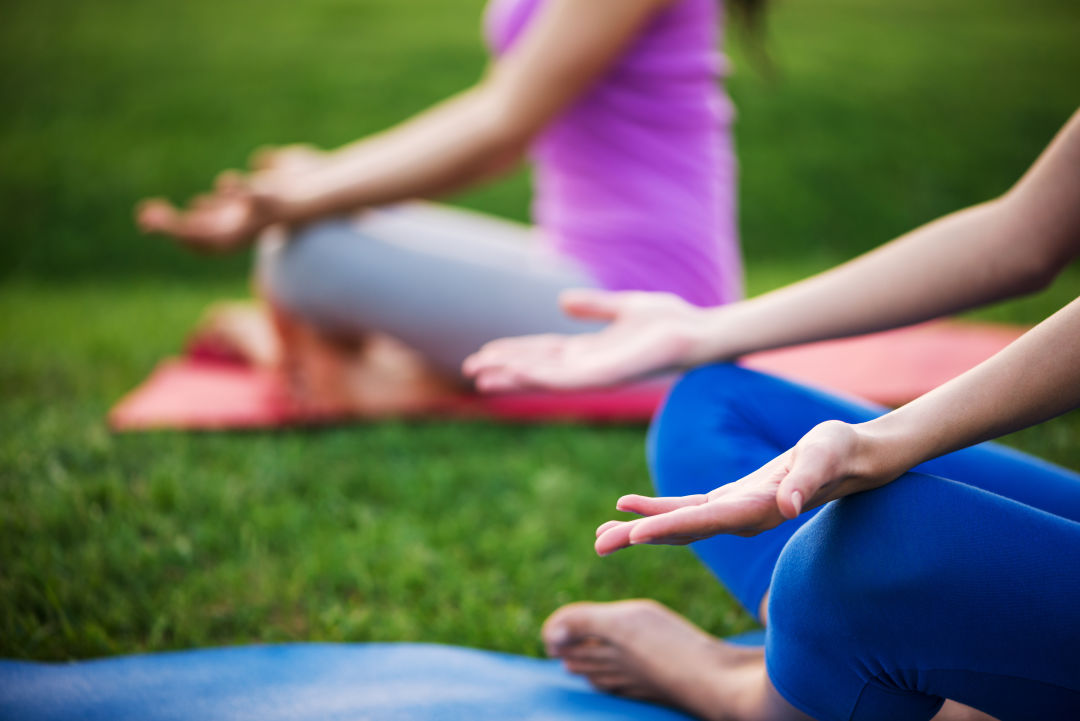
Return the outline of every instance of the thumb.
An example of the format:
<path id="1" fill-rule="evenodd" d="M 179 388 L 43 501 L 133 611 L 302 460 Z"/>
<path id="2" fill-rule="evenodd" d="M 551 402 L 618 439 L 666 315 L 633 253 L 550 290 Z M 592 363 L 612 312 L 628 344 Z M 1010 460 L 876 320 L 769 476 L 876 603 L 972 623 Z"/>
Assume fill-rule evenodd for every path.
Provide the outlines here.
<path id="1" fill-rule="evenodd" d="M 215 191 L 224 195 L 234 194 L 245 189 L 246 181 L 245 177 L 239 172 L 235 170 L 225 170 L 216 176 L 214 184 Z"/>
<path id="2" fill-rule="evenodd" d="M 615 319 L 623 308 L 623 293 L 590 289 L 574 289 L 563 292 L 559 298 L 560 305 L 565 313 L 572 317 L 585 320 L 594 320 L 611 321 Z"/>
<path id="3" fill-rule="evenodd" d="M 797 447 L 793 456 L 790 469 L 780 482 L 777 492 L 777 503 L 782 516 L 792 520 L 802 512 L 807 502 L 811 500 L 825 484 L 834 479 L 836 463 L 834 455 L 826 447 L 816 444 L 809 444 L 802 448 Z"/>

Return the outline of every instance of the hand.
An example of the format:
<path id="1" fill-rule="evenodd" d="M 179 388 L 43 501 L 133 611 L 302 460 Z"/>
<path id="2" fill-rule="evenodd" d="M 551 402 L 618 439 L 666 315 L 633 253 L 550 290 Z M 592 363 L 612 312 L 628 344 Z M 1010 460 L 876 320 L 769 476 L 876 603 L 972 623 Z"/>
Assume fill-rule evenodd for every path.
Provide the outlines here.
<path id="1" fill-rule="evenodd" d="M 250 162 L 253 172 L 243 175 L 235 171 L 227 171 L 219 175 L 212 193 L 199 196 L 185 209 L 179 209 L 163 199 L 149 199 L 139 204 L 136 211 L 136 222 L 142 231 L 170 235 L 187 247 L 204 252 L 225 252 L 246 246 L 261 230 L 282 219 L 280 209 L 291 189 L 302 183 L 304 175 L 321 167 L 326 161 L 326 155 L 309 144 L 262 148 L 253 153 Z"/>
<path id="2" fill-rule="evenodd" d="M 828 421 L 815 427 L 801 439 L 795 447 L 743 478 L 707 493 L 681 497 L 654 498 L 632 495 L 619 498 L 616 508 L 621 511 L 636 513 L 645 517 L 629 521 L 610 521 L 597 528 L 596 552 L 602 556 L 633 545 L 644 544 L 684 545 L 722 533 L 745 536 L 752 536 L 772 528 L 806 510 L 848 494 L 882 485 L 896 476 L 882 475 L 867 470 L 876 466 L 871 442 L 854 426 L 838 421 Z"/>
<path id="3" fill-rule="evenodd" d="M 259 190 L 248 179 L 231 170 L 219 176 L 214 192 L 197 197 L 187 208 L 179 209 L 164 199 L 156 198 L 142 201 L 136 208 L 136 223 L 143 232 L 170 235 L 186 247 L 203 252 L 226 252 L 246 246 L 254 236 L 277 220 L 277 201 L 271 185 L 264 180 Z"/>
<path id="4" fill-rule="evenodd" d="M 568 389 L 615 384 L 650 372 L 688 362 L 702 332 L 702 310 L 671 294 L 642 292 L 610 292 L 594 290 L 575 290 L 562 293 L 560 303 L 567 315 L 584 320 L 610 321 L 610 325 L 595 333 L 572 335 L 551 334 L 501 339 L 489 343 L 464 361 L 463 372 L 474 379 L 478 389 L 488 392 L 529 389 Z"/>

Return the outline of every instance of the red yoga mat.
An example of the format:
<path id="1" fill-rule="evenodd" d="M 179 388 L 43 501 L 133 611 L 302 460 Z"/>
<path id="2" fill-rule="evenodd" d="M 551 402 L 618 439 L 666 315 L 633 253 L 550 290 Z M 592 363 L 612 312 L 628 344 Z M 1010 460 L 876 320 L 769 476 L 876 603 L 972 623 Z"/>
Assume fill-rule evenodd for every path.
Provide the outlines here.
<path id="1" fill-rule="evenodd" d="M 864 336 L 804 345 L 749 355 L 739 361 L 743 365 L 812 385 L 897 407 L 994 355 L 1024 332 L 1021 327 L 954 321 L 940 321 Z M 299 410 L 290 403 L 283 379 L 273 371 L 210 358 L 188 357 L 163 360 L 145 382 L 124 397 L 110 412 L 109 423 L 115 430 L 177 429 L 202 430 L 273 428 L 344 421 L 340 416 L 320 416 Z M 485 396 L 464 393 L 427 414 L 439 417 L 484 417 L 519 422 L 579 421 L 598 422 L 642 422 L 648 420 L 665 395 L 671 379 L 662 379 L 597 390 L 562 393 L 535 392 Z"/>

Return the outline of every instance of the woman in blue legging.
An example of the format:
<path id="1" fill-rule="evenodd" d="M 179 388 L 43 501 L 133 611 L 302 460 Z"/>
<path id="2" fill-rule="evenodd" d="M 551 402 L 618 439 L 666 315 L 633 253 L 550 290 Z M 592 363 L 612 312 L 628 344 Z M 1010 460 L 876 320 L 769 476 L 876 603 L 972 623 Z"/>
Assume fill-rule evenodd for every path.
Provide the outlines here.
<path id="1" fill-rule="evenodd" d="M 643 517 L 606 523 L 597 530 L 596 550 L 602 555 L 641 543 L 687 544 L 766 627 L 765 648 L 740 647 L 711 637 L 668 609 L 649 601 L 567 605 L 550 616 L 542 632 L 548 650 L 602 689 L 668 703 L 709 719 L 1080 719 L 1080 475 L 985 441 L 1080 406 L 1080 303 L 1076 299 L 988 361 L 891 413 L 730 365 L 707 365 L 690 373 L 674 388 L 650 431 L 649 458 L 660 497 L 624 496 L 616 507 Z M 586 336 L 509 339 L 490 344 L 467 361 L 466 370 L 487 390 L 528 387 L 564 388 L 609 383 L 660 368 L 697 365 L 762 349 L 900 326 L 1041 289 L 1080 251 L 1080 112 L 1076 113 L 1022 180 L 998 199 L 942 218 L 847 264 L 778 291 L 724 308 L 699 310 L 665 295 L 582 292 L 567 295 L 564 305 L 575 316 L 611 321 L 606 330 Z"/>

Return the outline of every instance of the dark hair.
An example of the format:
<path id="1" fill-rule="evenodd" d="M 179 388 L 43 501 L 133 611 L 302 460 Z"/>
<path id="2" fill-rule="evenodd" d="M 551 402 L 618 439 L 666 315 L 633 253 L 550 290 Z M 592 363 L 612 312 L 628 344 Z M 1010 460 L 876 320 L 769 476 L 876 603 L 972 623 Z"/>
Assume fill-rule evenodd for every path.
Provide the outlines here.
<path id="1" fill-rule="evenodd" d="M 728 4 L 737 20 L 741 24 L 755 35 L 759 35 L 762 30 L 763 26 L 767 0 L 728 0 Z"/>
<path id="2" fill-rule="evenodd" d="M 765 19 L 767 7 L 770 0 L 725 0 L 734 18 L 734 24 L 741 33 L 745 45 L 745 49 L 752 65 L 767 78 L 775 78 L 775 68 L 765 43 Z"/>

